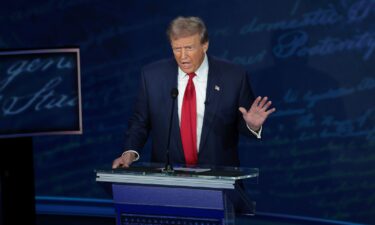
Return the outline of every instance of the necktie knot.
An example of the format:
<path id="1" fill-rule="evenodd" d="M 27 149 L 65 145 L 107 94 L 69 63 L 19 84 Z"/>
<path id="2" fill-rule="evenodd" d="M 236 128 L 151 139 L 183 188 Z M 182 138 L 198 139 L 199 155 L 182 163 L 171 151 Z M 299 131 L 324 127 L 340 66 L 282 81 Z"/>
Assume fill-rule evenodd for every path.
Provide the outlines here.
<path id="1" fill-rule="evenodd" d="M 186 74 L 189 76 L 189 79 L 193 79 L 196 75 L 193 71 L 193 73 Z"/>

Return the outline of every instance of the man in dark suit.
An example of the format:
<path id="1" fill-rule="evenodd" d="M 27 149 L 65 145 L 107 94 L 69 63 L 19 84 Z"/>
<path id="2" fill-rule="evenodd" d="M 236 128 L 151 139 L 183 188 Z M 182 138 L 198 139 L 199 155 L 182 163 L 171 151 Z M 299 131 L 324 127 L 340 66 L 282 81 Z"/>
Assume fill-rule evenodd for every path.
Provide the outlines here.
<path id="1" fill-rule="evenodd" d="M 113 168 L 127 167 L 140 157 L 139 152 L 143 147 L 150 134 L 153 141 L 151 158 L 152 162 L 165 162 L 169 127 L 170 111 L 172 105 L 171 90 L 177 87 L 179 92 L 177 103 L 174 108 L 174 114 L 170 146 L 171 163 L 216 166 L 239 166 L 239 161 L 237 149 L 239 133 L 249 136 L 260 138 L 262 125 L 266 119 L 275 109 L 270 109 L 271 102 L 265 97 L 254 98 L 245 69 L 231 63 L 206 55 L 209 43 L 206 28 L 202 20 L 196 17 L 179 17 L 172 21 L 167 31 L 175 59 L 162 60 L 147 66 L 142 71 L 140 91 L 137 97 L 134 114 L 129 122 L 129 127 L 126 133 L 125 152 L 113 162 Z"/>

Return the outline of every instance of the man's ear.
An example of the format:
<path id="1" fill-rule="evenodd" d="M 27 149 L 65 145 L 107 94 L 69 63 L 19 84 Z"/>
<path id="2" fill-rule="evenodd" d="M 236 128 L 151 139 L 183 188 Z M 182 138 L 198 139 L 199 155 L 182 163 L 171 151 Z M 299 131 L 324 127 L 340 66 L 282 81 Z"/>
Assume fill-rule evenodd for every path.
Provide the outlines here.
<path id="1" fill-rule="evenodd" d="M 209 46 L 209 42 L 207 40 L 207 42 L 203 44 L 203 48 L 205 53 L 207 52 Z"/>

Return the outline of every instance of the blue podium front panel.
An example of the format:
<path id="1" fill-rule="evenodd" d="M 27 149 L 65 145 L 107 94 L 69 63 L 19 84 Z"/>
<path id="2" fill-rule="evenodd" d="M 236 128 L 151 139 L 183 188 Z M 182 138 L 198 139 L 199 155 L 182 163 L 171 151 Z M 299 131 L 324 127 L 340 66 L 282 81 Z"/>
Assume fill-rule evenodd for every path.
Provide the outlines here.
<path id="1" fill-rule="evenodd" d="M 147 224 L 222 224 L 228 213 L 226 213 L 227 203 L 225 196 L 222 190 L 209 189 L 187 188 L 163 186 L 129 185 L 127 184 L 112 184 L 113 196 L 118 218 L 118 224 L 143 224 L 142 221 L 154 221 Z M 164 221 L 163 223 L 159 221 Z"/>

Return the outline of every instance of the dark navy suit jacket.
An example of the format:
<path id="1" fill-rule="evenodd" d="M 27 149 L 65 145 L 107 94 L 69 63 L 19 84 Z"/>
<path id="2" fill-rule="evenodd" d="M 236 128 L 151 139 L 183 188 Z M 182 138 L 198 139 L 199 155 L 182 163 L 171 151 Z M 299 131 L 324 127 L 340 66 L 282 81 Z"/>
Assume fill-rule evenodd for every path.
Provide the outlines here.
<path id="1" fill-rule="evenodd" d="M 237 148 L 240 132 L 248 136 L 255 137 L 247 128 L 241 114 L 238 109 L 241 106 L 248 109 L 254 100 L 253 94 L 249 84 L 246 70 L 241 67 L 225 61 L 212 57 L 208 57 L 209 68 L 205 106 L 204 118 L 199 149 L 198 161 L 198 165 L 221 166 L 239 166 L 239 160 Z M 135 105 L 134 113 L 129 122 L 129 127 L 125 139 L 125 149 L 131 149 L 140 152 L 146 142 L 149 135 L 152 137 L 152 149 L 151 158 L 152 162 L 165 162 L 168 137 L 168 132 L 172 106 L 171 89 L 177 87 L 178 69 L 178 65 L 174 59 L 169 59 L 156 62 L 145 67 L 142 72 L 139 93 Z M 175 164 L 184 164 L 185 162 L 180 133 L 177 106 L 177 98 L 174 108 L 174 113 L 171 138 L 170 153 L 171 162 Z"/>

